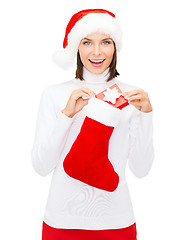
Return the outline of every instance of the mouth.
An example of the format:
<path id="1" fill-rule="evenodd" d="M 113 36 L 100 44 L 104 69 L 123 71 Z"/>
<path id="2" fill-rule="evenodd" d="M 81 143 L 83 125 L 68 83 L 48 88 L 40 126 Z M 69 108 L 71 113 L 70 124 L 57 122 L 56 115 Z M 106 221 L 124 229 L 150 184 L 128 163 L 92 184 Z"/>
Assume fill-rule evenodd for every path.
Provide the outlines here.
<path id="1" fill-rule="evenodd" d="M 102 66 L 102 63 L 106 60 L 104 59 L 89 59 L 90 62 L 93 66 L 98 67 Z"/>

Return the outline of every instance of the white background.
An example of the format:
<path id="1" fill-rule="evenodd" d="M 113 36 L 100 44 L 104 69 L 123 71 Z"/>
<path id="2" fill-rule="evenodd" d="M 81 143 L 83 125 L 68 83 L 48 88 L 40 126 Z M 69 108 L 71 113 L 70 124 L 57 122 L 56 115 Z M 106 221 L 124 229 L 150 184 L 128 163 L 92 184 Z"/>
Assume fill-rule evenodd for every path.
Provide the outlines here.
<path id="1" fill-rule="evenodd" d="M 52 63 L 51 57 L 54 52 L 62 47 L 65 28 L 71 16 L 77 11 L 88 8 L 104 8 L 115 13 L 117 18 L 121 25 L 124 33 L 123 43 L 124 47 L 118 57 L 118 70 L 126 83 L 138 86 L 148 92 L 154 109 L 154 136 L 155 158 L 152 170 L 145 178 L 139 179 L 134 176 L 127 167 L 126 172 L 137 224 L 138 240 L 166 240 L 187 239 L 186 227 L 187 201 L 186 187 L 187 183 L 187 144 L 186 137 L 187 133 L 186 98 L 187 66 L 187 9 L 183 0 L 160 0 L 154 1 L 146 0 L 122 1 L 118 0 L 112 1 L 71 1 L 65 2 L 61 0 L 35 0 L 29 1 L 19 0 L 15 1 L 10 0 L 0 4 L 0 23 L 1 27 L 0 50 L 0 108 L 1 114 L 0 135 L 1 141 L 0 162 L 0 194 L 0 239 L 41 240 L 42 220 L 52 174 L 45 177 L 39 176 L 33 169 L 31 163 L 31 150 L 33 142 L 37 112 L 41 93 L 46 86 L 72 79 L 74 75 L 74 69 L 67 72 L 63 71 Z"/>

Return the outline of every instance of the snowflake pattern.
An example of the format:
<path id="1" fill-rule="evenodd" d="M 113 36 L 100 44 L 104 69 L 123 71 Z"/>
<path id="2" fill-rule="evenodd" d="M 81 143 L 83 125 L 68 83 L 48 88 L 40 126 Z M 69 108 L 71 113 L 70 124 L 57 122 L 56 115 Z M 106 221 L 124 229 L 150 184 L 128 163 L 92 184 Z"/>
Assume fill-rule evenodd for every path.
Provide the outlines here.
<path id="1" fill-rule="evenodd" d="M 116 87 L 112 89 L 108 88 L 107 89 L 104 93 L 105 97 L 104 96 L 103 100 L 111 102 L 113 104 L 115 104 L 118 97 L 119 98 L 121 95 L 121 93 L 119 93 L 117 88 Z"/>

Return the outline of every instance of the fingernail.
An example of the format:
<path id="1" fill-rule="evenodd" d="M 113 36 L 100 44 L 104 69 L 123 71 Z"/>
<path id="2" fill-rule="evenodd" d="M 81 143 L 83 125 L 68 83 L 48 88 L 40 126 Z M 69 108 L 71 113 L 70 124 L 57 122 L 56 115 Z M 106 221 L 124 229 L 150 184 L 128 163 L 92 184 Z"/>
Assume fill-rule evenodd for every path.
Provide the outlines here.
<path id="1" fill-rule="evenodd" d="M 82 99 L 88 99 L 88 97 L 84 96 L 82 96 Z"/>

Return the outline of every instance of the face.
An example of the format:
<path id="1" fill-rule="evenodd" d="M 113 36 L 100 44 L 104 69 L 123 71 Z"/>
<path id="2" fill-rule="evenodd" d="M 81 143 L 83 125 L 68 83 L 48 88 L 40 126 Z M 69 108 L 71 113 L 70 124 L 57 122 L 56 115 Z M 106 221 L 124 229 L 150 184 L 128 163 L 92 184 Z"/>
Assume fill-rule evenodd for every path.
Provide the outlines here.
<path id="1" fill-rule="evenodd" d="M 114 50 L 114 45 L 113 40 L 109 37 L 111 36 L 100 33 L 93 33 L 82 39 L 79 45 L 79 52 L 81 60 L 85 68 L 89 71 L 94 74 L 100 74 L 102 73 L 109 67 L 111 62 L 113 58 Z"/>

